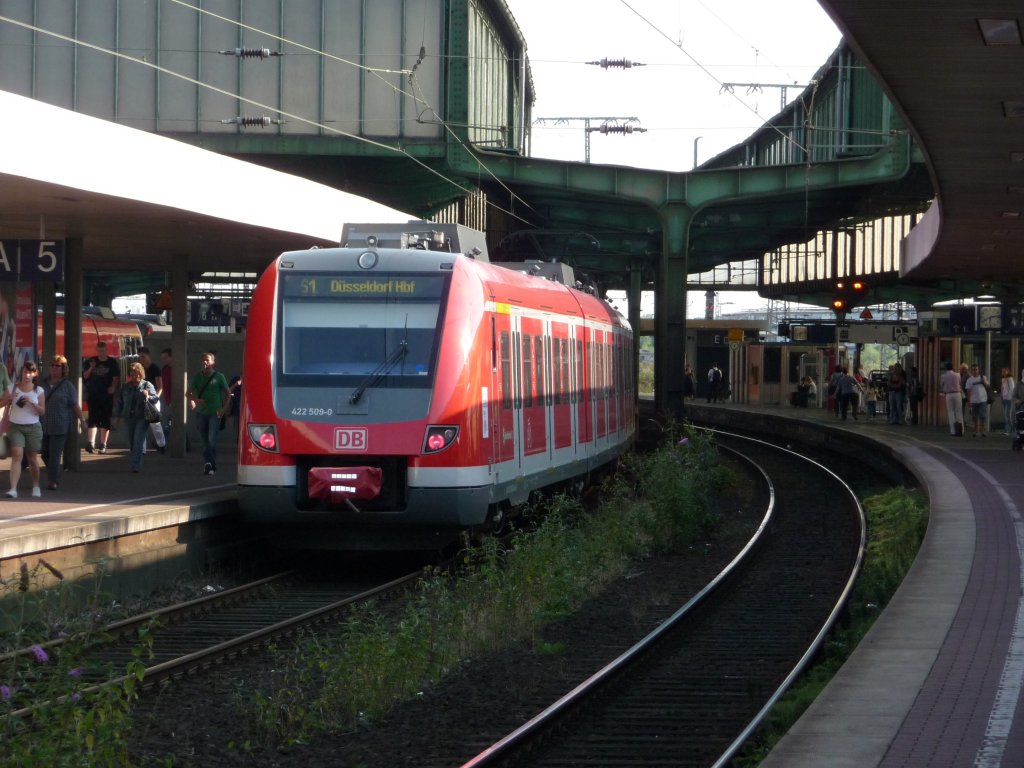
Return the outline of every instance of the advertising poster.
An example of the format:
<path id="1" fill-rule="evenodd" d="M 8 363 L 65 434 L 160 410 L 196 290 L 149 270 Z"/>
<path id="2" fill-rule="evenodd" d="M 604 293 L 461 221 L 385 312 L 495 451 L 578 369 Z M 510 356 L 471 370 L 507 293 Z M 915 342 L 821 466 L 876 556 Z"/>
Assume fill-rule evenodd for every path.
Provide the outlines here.
<path id="1" fill-rule="evenodd" d="M 16 333 L 15 306 L 16 284 L 12 283 L 0 282 L 0 357 L 9 374 L 13 372 L 16 361 Z"/>

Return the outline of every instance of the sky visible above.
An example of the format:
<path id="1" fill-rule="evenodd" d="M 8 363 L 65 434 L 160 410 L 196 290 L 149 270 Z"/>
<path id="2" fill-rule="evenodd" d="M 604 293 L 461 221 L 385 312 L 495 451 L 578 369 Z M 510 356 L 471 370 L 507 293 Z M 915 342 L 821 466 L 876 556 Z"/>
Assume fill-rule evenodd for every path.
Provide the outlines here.
<path id="1" fill-rule="evenodd" d="M 816 0 L 506 0 L 526 40 L 536 98 L 533 110 L 531 154 L 538 157 L 584 162 L 586 158 L 586 117 L 592 129 L 601 126 L 604 117 L 619 118 L 617 124 L 644 128 L 644 132 L 613 134 L 590 133 L 590 163 L 686 171 L 739 144 L 800 94 L 841 42 L 841 34 Z M 764 307 L 768 302 L 752 291 L 722 292 L 716 297 L 719 311 L 727 313 Z M 688 317 L 705 316 L 705 292 L 691 291 L 688 297 Z M 586 62 L 627 59 L 635 65 L 629 68 L 604 68 Z M 652 296 L 645 294 L 644 313 L 653 311 Z M 624 312 L 624 297 L 613 302 Z M 579 118 L 559 124 L 558 118 Z"/>
<path id="2" fill-rule="evenodd" d="M 739 143 L 782 108 L 783 86 L 789 101 L 795 99 L 839 44 L 841 34 L 815 0 L 518 0 L 506 0 L 526 39 L 536 95 L 532 144 L 533 156 L 583 161 L 585 157 L 585 124 L 580 119 L 560 126 L 552 118 L 638 118 L 631 124 L 646 131 L 622 136 L 591 133 L 590 162 L 683 171 L 693 168 L 695 144 L 699 164 Z M 645 64 L 625 69 L 587 65 L 606 58 Z M 601 119 L 591 119 L 590 127 L 600 127 Z"/>

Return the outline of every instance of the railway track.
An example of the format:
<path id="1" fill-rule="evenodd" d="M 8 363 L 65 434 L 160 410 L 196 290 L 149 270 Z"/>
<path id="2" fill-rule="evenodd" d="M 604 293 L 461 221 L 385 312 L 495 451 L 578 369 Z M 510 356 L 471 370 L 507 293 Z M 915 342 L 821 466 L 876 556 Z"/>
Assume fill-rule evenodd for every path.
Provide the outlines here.
<path id="1" fill-rule="evenodd" d="M 757 536 L 712 584 L 691 600 L 643 640 L 530 721 L 465 763 L 464 768 L 500 765 L 559 766 L 612 765 L 677 766 L 725 766 L 777 698 L 812 657 L 840 612 L 862 559 L 865 535 L 863 513 L 853 491 L 829 470 L 783 448 L 747 438 L 719 433 L 717 441 L 757 462 L 767 476 L 787 479 L 774 484 L 772 508 Z"/>
<path id="2" fill-rule="evenodd" d="M 125 678 L 121 673 L 134 658 L 139 629 L 153 626 L 152 658 L 142 659 L 146 665 L 141 686 L 144 690 L 176 677 L 192 673 L 266 644 L 303 628 L 336 620 L 355 603 L 385 596 L 405 588 L 422 575 L 422 570 L 384 582 L 367 580 L 311 581 L 294 571 L 284 572 L 218 593 L 151 611 L 109 625 L 103 635 L 109 639 L 90 649 L 83 677 L 95 687 L 121 683 Z M 64 641 L 56 640 L 43 646 L 45 650 L 59 652 Z M 23 649 L 6 655 L 31 655 L 34 649 Z M 16 716 L 31 716 L 31 708 L 11 713 Z"/>

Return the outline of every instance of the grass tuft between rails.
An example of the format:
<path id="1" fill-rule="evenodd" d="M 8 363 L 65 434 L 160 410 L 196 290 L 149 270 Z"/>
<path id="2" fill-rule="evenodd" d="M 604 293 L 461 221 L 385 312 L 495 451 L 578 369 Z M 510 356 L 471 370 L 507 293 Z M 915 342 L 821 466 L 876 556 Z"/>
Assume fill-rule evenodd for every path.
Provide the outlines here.
<path id="1" fill-rule="evenodd" d="M 375 721 L 400 701 L 415 696 L 474 658 L 524 642 L 531 642 L 539 653 L 556 654 L 565 650 L 541 640 L 540 630 L 548 623 L 571 614 L 620 575 L 631 560 L 655 552 L 679 551 L 714 532 L 720 522 L 713 503 L 717 492 L 733 479 L 731 472 L 721 466 L 712 439 L 683 429 L 651 454 L 624 456 L 617 473 L 603 485 L 599 510 L 585 514 L 581 503 L 564 495 L 550 499 L 533 530 L 516 532 L 507 546 L 493 539 L 463 552 L 457 574 L 428 572 L 413 596 L 395 614 L 374 605 L 358 607 L 340 633 L 304 636 L 296 651 L 280 652 L 274 667 L 285 670 L 273 694 L 256 693 L 251 702 L 254 721 L 250 737 L 239 748 L 246 750 L 299 743 L 321 732 L 348 731 Z"/>
<path id="2" fill-rule="evenodd" d="M 893 489 L 864 500 L 869 536 L 862 569 L 849 600 L 842 626 L 835 627 L 827 640 L 819 661 L 804 673 L 773 708 L 759 731 L 733 763 L 739 768 L 750 768 L 759 764 L 825 687 L 866 634 L 902 581 L 917 553 L 927 528 L 928 512 L 927 500 L 923 492 Z"/>

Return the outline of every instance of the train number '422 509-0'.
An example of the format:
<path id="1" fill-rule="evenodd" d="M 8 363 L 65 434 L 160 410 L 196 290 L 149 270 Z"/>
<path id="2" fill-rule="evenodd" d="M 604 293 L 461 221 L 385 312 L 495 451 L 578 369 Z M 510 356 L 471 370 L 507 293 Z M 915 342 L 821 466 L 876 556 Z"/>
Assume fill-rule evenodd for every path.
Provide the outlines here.
<path id="1" fill-rule="evenodd" d="M 328 416 L 333 415 L 333 409 L 329 408 L 315 407 L 293 407 L 290 412 L 292 416 Z"/>

